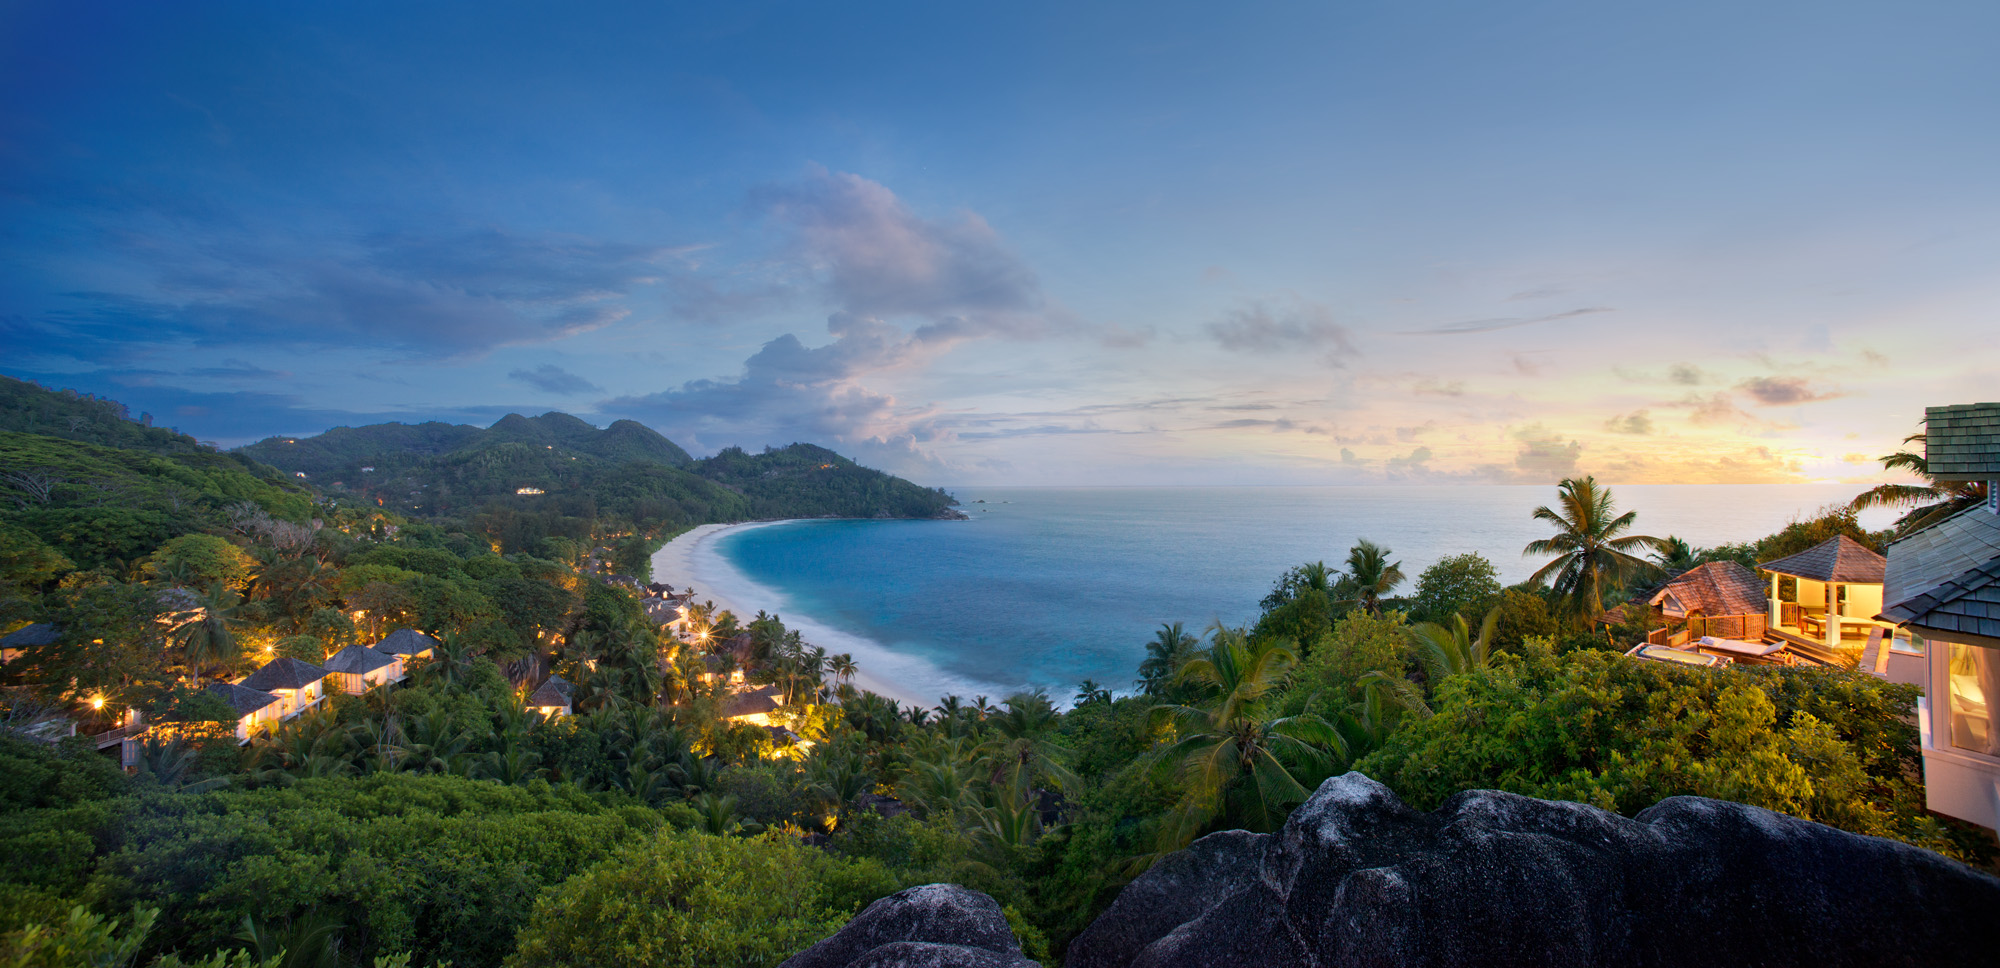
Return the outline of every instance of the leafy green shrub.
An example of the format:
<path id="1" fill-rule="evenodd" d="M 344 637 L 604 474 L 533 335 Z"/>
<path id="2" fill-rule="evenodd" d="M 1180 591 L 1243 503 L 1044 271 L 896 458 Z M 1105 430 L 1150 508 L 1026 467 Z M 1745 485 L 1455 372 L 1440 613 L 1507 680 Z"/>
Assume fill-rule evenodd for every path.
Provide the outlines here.
<path id="1" fill-rule="evenodd" d="M 672 832 L 651 837 L 541 896 L 507 968 L 595 968 L 606 965 L 688 968 L 771 966 L 836 930 L 862 906 L 897 889 L 888 872 L 873 861 L 841 860 L 778 835 L 746 839 Z"/>

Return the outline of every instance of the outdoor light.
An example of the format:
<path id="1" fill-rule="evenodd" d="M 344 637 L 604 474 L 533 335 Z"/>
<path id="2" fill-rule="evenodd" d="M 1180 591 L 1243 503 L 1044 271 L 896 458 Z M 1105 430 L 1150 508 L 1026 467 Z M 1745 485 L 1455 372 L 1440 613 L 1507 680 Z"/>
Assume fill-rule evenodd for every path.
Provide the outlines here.
<path id="1" fill-rule="evenodd" d="M 101 709 L 103 708 L 105 702 L 103 696 L 97 696 L 92 698 L 91 705 L 94 710 Z"/>

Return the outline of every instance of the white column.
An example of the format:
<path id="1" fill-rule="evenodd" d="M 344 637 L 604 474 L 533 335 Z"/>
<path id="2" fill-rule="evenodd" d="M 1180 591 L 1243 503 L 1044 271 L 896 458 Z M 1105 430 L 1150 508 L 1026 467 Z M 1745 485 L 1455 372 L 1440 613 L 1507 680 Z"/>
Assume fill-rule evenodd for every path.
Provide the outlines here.
<path id="1" fill-rule="evenodd" d="M 1769 603 L 1770 613 L 1768 621 L 1769 628 L 1776 630 L 1782 623 L 1782 610 L 1780 598 L 1780 586 L 1781 576 L 1774 572 L 1770 576 L 1770 590 Z"/>
<path id="2" fill-rule="evenodd" d="M 1826 593 L 1826 609 L 1823 633 L 1826 645 L 1830 648 L 1837 647 L 1840 641 L 1840 631 L 1838 601 L 1838 584 L 1830 581 L 1825 585 Z"/>

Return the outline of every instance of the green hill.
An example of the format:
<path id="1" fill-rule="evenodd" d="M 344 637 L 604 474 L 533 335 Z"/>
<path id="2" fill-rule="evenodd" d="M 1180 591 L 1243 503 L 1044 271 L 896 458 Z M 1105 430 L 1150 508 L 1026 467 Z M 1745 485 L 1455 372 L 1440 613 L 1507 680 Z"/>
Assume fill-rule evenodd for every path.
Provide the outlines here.
<path id="1" fill-rule="evenodd" d="M 953 500 L 947 495 L 859 465 L 825 448 L 801 444 L 753 455 L 733 447 L 712 458 L 695 460 L 665 437 L 635 421 L 620 420 L 601 430 L 572 415 L 553 411 L 534 418 L 511 413 L 485 429 L 464 425 L 391 423 L 334 429 L 315 437 L 267 438 L 238 452 L 287 472 L 301 473 L 330 494 L 351 494 L 387 507 L 424 515 L 462 515 L 495 508 L 588 519 L 611 514 L 646 528 L 774 517 L 948 517 Z"/>
<path id="2" fill-rule="evenodd" d="M 159 453 L 131 448 L 108 447 L 46 435 L 0 431 L 0 523 L 28 531 L 82 567 L 126 565 L 176 535 L 226 528 L 228 507 L 248 501 L 279 517 L 302 522 L 311 514 L 312 496 L 300 483 L 253 474 L 238 457 L 200 448 L 182 453 Z"/>

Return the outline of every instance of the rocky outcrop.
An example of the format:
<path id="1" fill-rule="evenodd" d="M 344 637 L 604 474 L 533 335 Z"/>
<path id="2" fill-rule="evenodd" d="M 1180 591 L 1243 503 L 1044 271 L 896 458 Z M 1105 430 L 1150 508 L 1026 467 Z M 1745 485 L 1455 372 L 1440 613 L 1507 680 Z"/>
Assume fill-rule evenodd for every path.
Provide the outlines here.
<path id="1" fill-rule="evenodd" d="M 1109 910 L 1070 945 L 1067 968 L 1273 968 L 1395 965 L 1840 966 L 1980 964 L 2000 956 L 2000 881 L 1914 846 L 1849 833 L 1754 807 L 1693 797 L 1669 798 L 1631 819 L 1590 807 L 1489 791 L 1461 793 L 1432 814 L 1419 813 L 1366 776 L 1353 773 L 1328 780 L 1276 835 L 1218 832 L 1165 859 L 1126 888 Z"/>
<path id="2" fill-rule="evenodd" d="M 1024 956 L 998 904 L 987 895 L 951 884 L 933 884 L 912 888 L 875 902 L 833 935 L 785 961 L 780 968 L 1040 968 Z"/>

